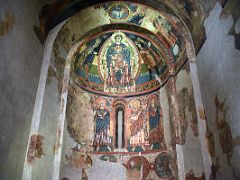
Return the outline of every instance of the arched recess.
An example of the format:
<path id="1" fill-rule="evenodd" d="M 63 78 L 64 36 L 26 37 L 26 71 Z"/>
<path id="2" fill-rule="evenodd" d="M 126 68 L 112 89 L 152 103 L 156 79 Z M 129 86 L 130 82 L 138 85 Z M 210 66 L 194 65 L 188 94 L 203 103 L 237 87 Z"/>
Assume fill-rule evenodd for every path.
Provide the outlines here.
<path id="1" fill-rule="evenodd" d="M 196 66 L 196 58 L 192 41 L 191 36 L 183 22 L 177 17 L 164 12 L 162 12 L 160 17 L 164 17 L 176 26 L 177 32 L 176 32 L 183 41 L 178 45 L 182 47 L 181 55 L 177 62 L 174 62 L 174 47 L 169 47 L 168 41 L 164 43 L 164 36 L 168 36 L 166 30 L 160 26 L 155 27 L 155 30 L 150 29 L 149 32 L 159 33 L 158 37 L 160 38 L 163 45 L 162 47 L 168 48 L 168 52 L 165 54 L 166 56 L 168 68 L 166 81 L 162 82 L 162 78 L 166 77 L 154 76 L 155 80 L 161 85 L 158 87 L 162 87 L 168 83 L 167 92 L 168 99 L 171 103 L 172 113 L 169 130 L 171 135 L 169 144 L 168 145 L 168 151 L 173 161 L 177 159 L 178 163 L 178 175 L 176 174 L 177 170 L 173 163 L 171 166 L 172 174 L 170 175 L 184 180 L 185 176 L 184 162 L 186 157 L 183 157 L 183 149 L 181 146 L 184 142 L 184 131 L 182 127 L 184 123 L 181 118 L 179 107 L 177 93 L 176 80 L 177 72 L 180 71 L 185 60 L 184 51 L 186 49 L 191 75 L 198 120 L 198 131 L 200 135 L 199 137 L 201 142 L 201 148 L 204 170 L 206 177 L 209 177 L 211 171 L 209 171 L 211 164 L 207 150 L 207 146 L 205 140 L 205 135 L 206 127 L 204 113 L 202 105 L 198 80 Z M 97 26 L 101 26 L 104 30 L 103 24 L 91 24 L 90 21 L 97 17 L 91 17 L 88 21 L 89 25 L 85 26 L 81 25 L 81 21 L 75 28 L 78 29 L 82 29 L 81 33 L 68 28 L 76 26 L 73 22 L 78 20 L 85 14 L 84 10 L 70 19 L 61 30 L 56 40 L 55 45 L 56 48 L 62 52 L 60 59 L 64 61 L 58 63 L 57 71 L 59 71 L 59 83 L 61 88 L 59 110 L 60 109 L 55 148 L 52 175 L 52 179 L 59 179 L 60 169 L 60 164 L 62 156 L 64 124 L 68 99 L 68 93 L 69 81 L 71 84 L 71 79 L 72 61 L 84 40 L 84 36 L 89 32 L 89 29 L 97 29 Z M 147 29 L 147 27 L 154 27 L 154 23 L 143 26 L 143 29 Z M 158 11 L 149 7 L 149 11 L 156 14 Z M 28 166 L 24 171 L 24 175 L 30 172 L 26 172 L 32 167 Z M 113 24 L 120 23 L 115 21 Z M 62 62 L 64 65 L 59 66 Z M 95 6 L 94 8 L 100 8 Z M 107 22 L 110 24 L 113 22 Z M 180 144 L 176 146 L 174 144 Z"/>
<path id="2" fill-rule="evenodd" d="M 116 118 L 115 131 L 115 146 L 117 149 L 121 149 L 126 148 L 127 143 L 126 141 L 125 130 L 125 126 L 123 126 L 127 123 L 126 120 L 127 120 L 126 113 L 126 109 L 127 105 L 125 101 L 120 99 L 115 100 L 115 101 L 113 105 L 114 109 L 113 110 Z"/>

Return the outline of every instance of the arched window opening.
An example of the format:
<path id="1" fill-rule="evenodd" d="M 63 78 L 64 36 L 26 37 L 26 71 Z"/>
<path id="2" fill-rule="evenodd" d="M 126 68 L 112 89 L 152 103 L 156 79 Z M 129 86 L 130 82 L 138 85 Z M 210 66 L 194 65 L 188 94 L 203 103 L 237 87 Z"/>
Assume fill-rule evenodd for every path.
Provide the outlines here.
<path id="1" fill-rule="evenodd" d="M 116 108 L 116 133 L 115 131 L 116 138 L 115 147 L 119 149 L 123 148 L 124 146 L 124 108 L 123 106 L 119 106 L 117 107 Z"/>

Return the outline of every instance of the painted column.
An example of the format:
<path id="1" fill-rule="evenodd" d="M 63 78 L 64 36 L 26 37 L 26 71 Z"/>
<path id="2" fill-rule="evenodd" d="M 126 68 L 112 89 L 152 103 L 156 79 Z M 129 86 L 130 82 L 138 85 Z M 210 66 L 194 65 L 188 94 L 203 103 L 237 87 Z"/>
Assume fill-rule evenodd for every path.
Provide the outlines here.
<path id="1" fill-rule="evenodd" d="M 66 21 L 64 21 L 52 30 L 49 33 L 48 37 L 46 41 L 43 57 L 43 59 L 38 87 L 34 106 L 31 124 L 30 134 L 29 136 L 26 154 L 25 157 L 24 165 L 23 169 L 22 180 L 30 180 L 32 177 L 32 165 L 28 160 L 29 146 L 30 148 L 31 139 L 32 135 L 34 135 L 38 134 L 41 118 L 42 108 L 45 91 L 47 77 L 48 75 L 48 71 L 51 58 L 52 54 L 52 50 L 54 42 L 58 33 Z"/>
<path id="2" fill-rule="evenodd" d="M 198 122 L 198 128 L 201 145 L 202 150 L 203 162 L 206 179 L 210 179 L 209 178 L 211 174 L 211 167 L 212 163 L 210 155 L 208 151 L 208 147 L 206 138 L 206 134 L 207 128 L 205 114 L 203 106 L 199 83 L 198 74 L 196 63 L 197 58 L 196 57 L 195 51 L 192 40 L 189 32 L 189 37 L 188 35 L 184 36 L 184 40 L 185 40 L 187 54 L 190 68 L 191 77 L 193 88 L 195 103 L 197 112 Z"/>

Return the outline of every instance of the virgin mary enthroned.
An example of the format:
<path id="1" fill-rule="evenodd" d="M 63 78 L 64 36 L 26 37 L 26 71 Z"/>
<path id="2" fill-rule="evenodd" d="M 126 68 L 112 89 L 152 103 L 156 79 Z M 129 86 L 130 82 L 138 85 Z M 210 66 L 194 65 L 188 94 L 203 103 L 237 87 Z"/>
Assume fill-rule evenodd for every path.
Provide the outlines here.
<path id="1" fill-rule="evenodd" d="M 121 34 L 117 34 L 114 38 L 115 42 L 113 42 L 110 46 L 107 51 L 107 58 L 108 78 L 108 85 L 111 86 L 124 86 L 129 85 L 131 75 L 130 56 L 130 52 L 126 45 L 123 43 L 122 42 L 123 37 Z"/>

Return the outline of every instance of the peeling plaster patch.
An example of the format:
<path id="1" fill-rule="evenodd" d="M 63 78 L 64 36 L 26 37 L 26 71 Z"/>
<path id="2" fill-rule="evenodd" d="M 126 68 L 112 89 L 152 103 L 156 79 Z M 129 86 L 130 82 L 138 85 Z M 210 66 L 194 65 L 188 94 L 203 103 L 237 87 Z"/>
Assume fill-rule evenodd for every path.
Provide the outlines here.
<path id="1" fill-rule="evenodd" d="M 70 134 L 70 135 L 74 140 L 75 142 L 84 144 L 91 145 L 94 137 L 94 120 L 93 122 L 94 117 L 94 113 L 92 109 L 91 99 L 91 95 L 89 93 L 85 92 L 73 84 L 69 90 L 68 100 L 67 115 L 67 120 L 68 130 Z M 92 147 L 87 147 L 85 148 L 91 148 L 88 150 L 92 151 Z"/>
<path id="2" fill-rule="evenodd" d="M 192 168 L 188 174 L 186 174 L 185 180 L 205 180 L 205 175 L 203 172 L 202 176 L 196 177 L 194 174 L 194 170 L 193 172 Z"/>
<path id="3" fill-rule="evenodd" d="M 199 177 L 204 171 L 203 166 L 203 162 L 201 148 L 201 144 L 199 138 L 199 137 L 194 136 L 194 135 L 190 126 L 187 127 L 186 136 L 186 142 L 184 146 L 183 147 L 184 161 L 185 173 L 189 172 L 192 169 L 195 175 Z M 190 117 L 191 113 L 187 109 L 186 113 L 187 117 Z"/>
<path id="4" fill-rule="evenodd" d="M 56 72 L 53 67 L 49 66 L 47 80 L 46 81 L 46 85 L 49 85 L 51 82 L 52 77 L 56 77 Z"/>
<path id="5" fill-rule="evenodd" d="M 61 146 L 60 141 L 60 139 L 59 139 L 61 136 L 61 129 L 58 128 L 57 135 L 57 141 L 55 145 L 53 146 L 54 148 L 54 152 L 56 155 L 58 151 Z"/>
<path id="6" fill-rule="evenodd" d="M 169 122 L 169 126 L 172 128 L 171 137 L 173 138 L 172 141 L 174 143 L 180 144 L 179 141 L 180 143 L 179 132 L 179 123 L 176 119 L 175 115 L 174 114 L 174 98 L 172 94 L 171 96 L 172 90 L 172 85 L 170 80 L 165 86 L 166 88 L 166 92 L 167 92 L 166 94 L 168 102 L 168 109 L 162 112 L 165 112 L 166 111 L 167 116 L 165 117 L 168 117 L 170 123 L 171 121 L 172 123 L 171 125 Z"/>
<path id="7" fill-rule="evenodd" d="M 184 64 L 183 70 L 185 70 L 190 77 L 190 67 L 187 63 L 185 66 Z"/>
<path id="8" fill-rule="evenodd" d="M 176 82 L 177 91 L 180 115 L 181 119 L 183 119 L 182 121 L 186 123 L 185 132 L 186 141 L 183 147 L 184 164 L 185 172 L 186 173 L 190 172 L 192 170 L 194 174 L 194 177 L 202 177 L 202 173 L 204 172 L 203 161 L 202 157 L 201 144 L 200 140 L 198 136 L 198 124 L 197 113 L 193 92 L 193 87 L 192 87 L 190 74 L 185 70 L 189 67 L 185 67 L 186 69 L 181 70 L 178 74 Z"/>
<path id="9" fill-rule="evenodd" d="M 2 37 L 9 33 L 9 32 L 13 27 L 15 23 L 15 17 L 9 10 L 5 10 L 4 13 L 2 20 L 0 20 L 0 37 Z"/>
<path id="10" fill-rule="evenodd" d="M 231 130 L 226 118 L 226 114 L 227 110 L 225 106 L 225 101 L 221 102 L 220 101 L 217 95 L 215 96 L 216 114 L 216 119 L 215 117 L 217 128 L 218 130 L 220 143 L 222 151 L 226 155 L 228 162 L 229 166 L 232 170 L 234 177 L 237 178 L 237 172 L 234 166 L 234 162 L 231 161 L 232 156 L 233 158 L 235 147 L 234 149 L 235 144 L 234 139 L 233 139 Z"/>
<path id="11" fill-rule="evenodd" d="M 72 168 L 81 169 L 87 169 L 91 167 L 92 167 L 93 161 L 92 163 L 92 158 L 87 154 L 79 151 L 73 148 L 72 151 L 73 152 L 69 155 L 66 155 L 65 157 L 68 163 Z"/>
<path id="12" fill-rule="evenodd" d="M 68 80 L 64 79 L 62 89 L 62 93 L 66 93 L 68 89 Z"/>
<path id="13" fill-rule="evenodd" d="M 211 157 L 214 157 L 215 155 L 215 145 L 213 133 L 211 132 L 209 128 L 207 128 L 206 137 L 208 148 L 208 152 L 210 153 Z"/>
<path id="14" fill-rule="evenodd" d="M 205 111 L 203 107 L 204 106 L 202 106 L 198 108 L 199 115 L 202 120 L 205 120 L 206 114 L 205 116 Z"/>
<path id="15" fill-rule="evenodd" d="M 31 135 L 30 143 L 28 149 L 27 160 L 29 164 L 33 163 L 36 158 L 40 158 L 39 159 L 43 156 L 41 155 L 46 155 L 43 152 L 43 147 L 42 149 L 44 137 L 40 135 L 36 134 L 32 134 L 34 135 Z"/>
<path id="16" fill-rule="evenodd" d="M 160 102 L 162 109 L 162 115 L 164 118 L 163 117 L 164 134 L 164 139 L 166 143 L 167 147 L 167 149 L 171 149 L 172 143 L 171 126 L 169 114 L 170 110 L 169 105 L 169 98 L 165 98 L 169 96 L 168 95 L 167 91 L 165 87 L 163 87 L 162 89 L 161 87 L 160 93 L 160 97 L 161 101 Z"/>
<path id="17" fill-rule="evenodd" d="M 182 120 L 183 132 L 186 132 L 186 130 L 188 123 L 189 123 L 193 132 L 194 136 L 198 136 L 197 119 L 197 115 L 195 106 L 195 102 L 193 92 L 190 76 L 187 70 L 189 68 L 188 65 L 187 65 L 184 70 L 183 70 L 178 74 L 176 83 L 178 96 L 178 99 L 180 114 Z M 189 110 L 191 114 L 190 115 L 191 117 L 186 116 L 186 112 L 187 108 Z"/>
<path id="18" fill-rule="evenodd" d="M 65 159 L 67 162 L 68 166 L 69 166 L 73 169 L 77 169 L 82 171 L 81 175 L 81 179 L 84 180 L 88 180 L 88 172 L 87 170 L 93 166 L 93 161 L 91 156 L 84 152 L 85 151 L 84 148 L 80 147 L 78 145 L 70 150 L 72 150 L 70 154 L 71 155 L 65 155 Z"/>
<path id="19" fill-rule="evenodd" d="M 225 152 L 228 156 L 228 158 L 231 157 L 233 149 L 234 144 L 233 141 L 232 134 L 228 123 L 226 119 L 226 113 L 225 102 L 220 102 L 220 99 L 219 101 L 218 96 L 215 96 L 216 112 L 216 122 L 219 133 L 220 145 L 221 143 L 222 150 L 224 154 Z"/>
<path id="20" fill-rule="evenodd" d="M 239 64 L 239 51 L 236 50 L 234 46 L 234 38 L 228 34 L 233 24 L 233 18 L 229 17 L 223 20 L 218 19 L 221 11 L 221 6 L 217 4 L 209 17 L 205 22 L 206 30 L 208 37 L 200 52 L 198 54 L 198 60 L 199 78 L 201 82 L 202 94 L 204 98 L 204 105 L 207 117 L 207 122 L 212 134 L 213 132 L 215 147 L 215 155 L 212 159 L 213 164 L 217 167 L 217 158 L 219 163 L 218 173 L 216 173 L 216 179 L 235 179 L 233 175 L 232 169 L 229 164 L 228 154 L 222 152 L 222 146 L 226 146 L 225 149 L 231 155 L 231 150 L 232 143 L 227 141 L 226 139 L 232 139 L 228 128 L 224 127 L 224 123 L 216 123 L 216 106 L 214 102 L 215 95 L 217 94 L 221 105 L 226 98 L 225 110 L 219 110 L 219 122 L 224 118 L 224 111 L 226 111 L 226 121 L 231 128 L 231 132 L 233 137 L 239 136 L 239 112 L 239 103 L 238 99 L 239 82 L 238 84 L 239 76 L 238 70 Z M 234 152 L 230 159 L 233 166 L 236 172 L 239 171 L 240 164 L 239 155 L 240 155 L 237 151 L 239 146 L 235 146 L 233 150 Z M 224 139 L 226 140 L 220 140 L 220 136 Z M 224 109 L 220 104 L 219 108 Z M 224 82 L 228 83 L 225 86 Z M 236 179 L 239 179 L 239 175 Z M 212 73 L 205 73 L 210 72 Z"/>

